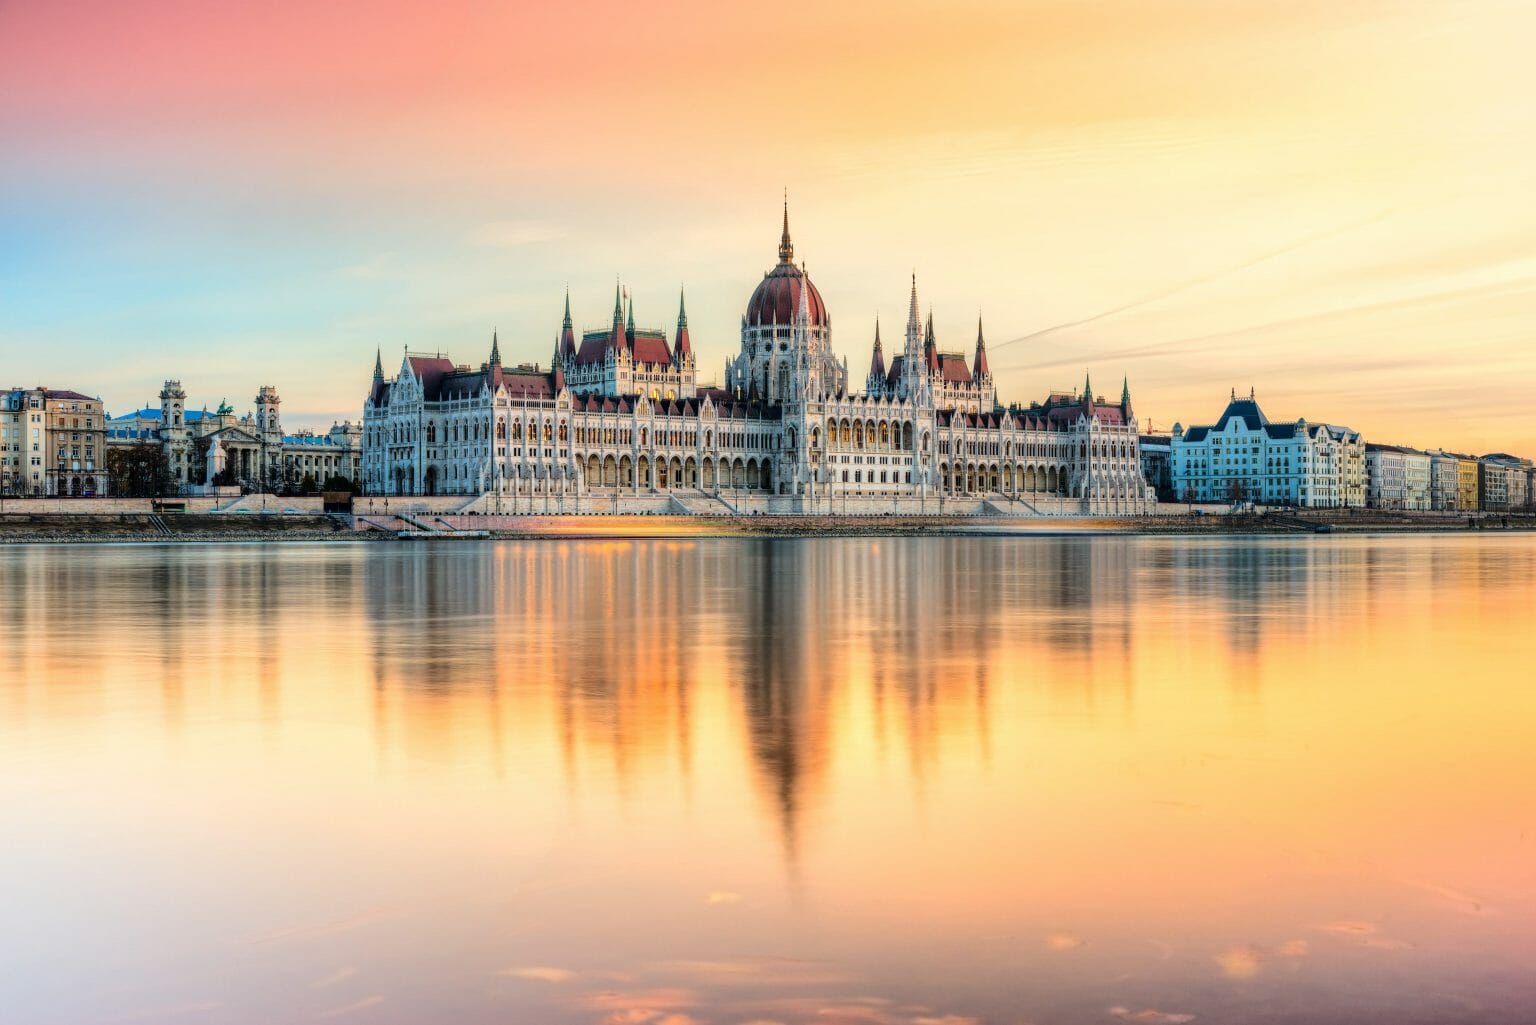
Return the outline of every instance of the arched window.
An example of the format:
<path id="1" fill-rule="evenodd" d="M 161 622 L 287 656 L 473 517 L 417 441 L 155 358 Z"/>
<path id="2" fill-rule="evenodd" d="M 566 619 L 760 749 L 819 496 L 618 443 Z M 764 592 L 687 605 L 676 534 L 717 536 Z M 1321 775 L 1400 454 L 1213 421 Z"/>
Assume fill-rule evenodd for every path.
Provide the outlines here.
<path id="1" fill-rule="evenodd" d="M 431 443 L 435 442 L 436 436 L 435 427 L 435 423 L 429 422 L 427 426 L 426 435 L 427 442 Z"/>
<path id="2" fill-rule="evenodd" d="M 496 426 L 496 438 L 504 441 L 506 437 L 506 425 L 504 420 L 498 420 Z"/>

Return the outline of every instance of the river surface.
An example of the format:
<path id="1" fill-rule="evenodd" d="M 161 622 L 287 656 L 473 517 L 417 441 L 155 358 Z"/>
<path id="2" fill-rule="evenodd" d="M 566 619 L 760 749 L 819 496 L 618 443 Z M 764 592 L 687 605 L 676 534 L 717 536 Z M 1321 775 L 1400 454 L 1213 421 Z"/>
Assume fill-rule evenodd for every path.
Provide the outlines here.
<path id="1" fill-rule="evenodd" d="M 0 547 L 0 1020 L 26 1025 L 140 1022 L 549 1023 L 553 1025 L 1049 1025 L 1053 1023 L 1536 1022 L 1536 538 L 1517 535 L 1271 538 L 956 538 Z"/>

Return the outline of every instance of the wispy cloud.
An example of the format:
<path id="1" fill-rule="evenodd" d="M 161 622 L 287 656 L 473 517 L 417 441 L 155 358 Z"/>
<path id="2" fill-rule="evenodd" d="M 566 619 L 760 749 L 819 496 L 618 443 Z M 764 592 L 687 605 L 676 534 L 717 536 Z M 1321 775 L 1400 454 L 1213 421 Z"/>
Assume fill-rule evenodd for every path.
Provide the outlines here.
<path id="1" fill-rule="evenodd" d="M 474 245 L 508 249 L 555 241 L 564 237 L 565 231 L 553 224 L 539 221 L 500 221 L 479 225 L 470 232 L 469 239 Z"/>

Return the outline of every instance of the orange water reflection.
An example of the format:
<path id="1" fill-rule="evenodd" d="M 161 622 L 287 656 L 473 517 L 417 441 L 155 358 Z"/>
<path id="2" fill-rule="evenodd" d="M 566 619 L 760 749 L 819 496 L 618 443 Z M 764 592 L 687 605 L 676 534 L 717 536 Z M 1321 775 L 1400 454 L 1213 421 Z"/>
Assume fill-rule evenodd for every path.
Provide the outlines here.
<path id="1" fill-rule="evenodd" d="M 1536 1004 L 1535 693 L 1536 542 L 1520 537 L 1193 539 L 1125 538 L 557 541 L 516 544 L 0 549 L 7 675 L 0 689 L 0 790 L 10 834 L 0 865 L 20 886 L 8 919 L 16 968 L 2 992 L 27 1021 L 200 1020 L 664 1022 L 1265 1021 L 1525 1021 Z"/>

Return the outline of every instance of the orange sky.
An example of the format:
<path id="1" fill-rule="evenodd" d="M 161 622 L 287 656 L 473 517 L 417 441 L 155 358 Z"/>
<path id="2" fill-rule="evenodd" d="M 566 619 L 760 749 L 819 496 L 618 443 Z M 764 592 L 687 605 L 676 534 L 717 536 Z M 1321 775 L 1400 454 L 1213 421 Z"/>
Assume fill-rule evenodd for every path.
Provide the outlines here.
<path id="1" fill-rule="evenodd" d="M 1345 421 L 1375 440 L 1536 454 L 1536 421 L 1525 406 L 1536 382 L 1532 109 L 1536 73 L 1526 53 L 1536 10 L 1521 3 L 1060 3 L 830 4 L 782 13 L 707 4 L 413 5 L 6 4 L 0 7 L 0 214 L 0 380 L 83 388 L 126 410 L 178 375 L 195 402 L 248 404 L 259 383 L 278 384 L 289 422 L 357 416 L 374 349 L 437 348 L 478 363 L 496 326 L 509 355 L 547 360 L 568 281 L 578 322 L 604 320 L 617 274 L 633 289 L 640 323 L 671 326 L 679 282 L 687 285 L 694 343 L 709 377 L 735 349 L 741 306 L 775 253 L 780 192 L 788 187 L 797 249 L 827 300 L 837 345 L 861 379 L 877 312 L 897 331 L 912 269 L 945 344 L 968 347 L 981 309 L 1005 399 L 1029 399 L 1092 374 L 1106 392 L 1128 373 L 1140 412 L 1160 425 L 1211 420 L 1230 387 L 1254 386 L 1271 416 Z M 1102 319 L 1003 344 L 1115 309 Z"/>

